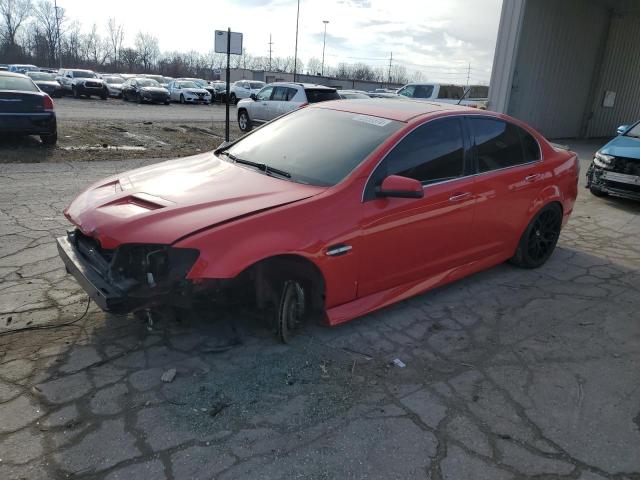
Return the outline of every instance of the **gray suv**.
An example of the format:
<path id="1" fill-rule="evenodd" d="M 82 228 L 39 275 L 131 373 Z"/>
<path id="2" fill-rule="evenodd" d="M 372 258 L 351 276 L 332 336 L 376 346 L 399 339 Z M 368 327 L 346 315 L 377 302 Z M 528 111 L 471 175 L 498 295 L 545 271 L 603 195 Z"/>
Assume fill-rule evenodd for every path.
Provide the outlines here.
<path id="1" fill-rule="evenodd" d="M 261 124 L 308 104 L 331 100 L 341 100 L 335 88 L 313 84 L 283 82 L 269 84 L 264 87 L 256 94 L 251 94 L 250 98 L 241 100 L 237 105 L 238 124 L 241 131 L 246 132 L 250 131 L 255 124 Z"/>

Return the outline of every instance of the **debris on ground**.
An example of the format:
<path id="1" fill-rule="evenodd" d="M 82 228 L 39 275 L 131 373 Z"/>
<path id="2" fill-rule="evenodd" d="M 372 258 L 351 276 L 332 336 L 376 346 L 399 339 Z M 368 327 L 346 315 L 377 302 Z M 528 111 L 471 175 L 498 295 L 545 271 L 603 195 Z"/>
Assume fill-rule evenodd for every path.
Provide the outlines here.
<path id="1" fill-rule="evenodd" d="M 406 365 L 403 361 L 398 358 L 396 358 L 391 362 L 395 365 L 400 368 L 405 368 L 406 366 Z"/>
<path id="2" fill-rule="evenodd" d="M 173 381 L 175 377 L 177 372 L 175 368 L 173 368 L 164 372 L 161 377 L 162 382 L 169 383 Z"/>

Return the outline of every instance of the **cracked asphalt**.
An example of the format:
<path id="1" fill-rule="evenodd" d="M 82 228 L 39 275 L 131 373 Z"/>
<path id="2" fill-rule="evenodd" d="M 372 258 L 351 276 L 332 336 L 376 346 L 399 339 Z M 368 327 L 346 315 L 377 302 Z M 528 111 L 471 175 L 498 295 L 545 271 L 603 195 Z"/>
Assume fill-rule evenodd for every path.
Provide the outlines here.
<path id="1" fill-rule="evenodd" d="M 151 328 L 131 318 L 105 315 L 91 304 L 85 317 L 86 296 L 65 272 L 53 242 L 68 226 L 61 212 L 75 194 L 92 181 L 151 161 L 0 165 L 0 479 L 291 479 L 530 479 L 640 480 L 640 204 L 608 198 L 597 199 L 582 188 L 576 209 L 550 262 L 538 270 L 521 270 L 505 264 L 333 329 L 309 325 L 289 346 L 280 345 L 259 320 L 241 306 L 227 311 L 197 310 L 179 321 L 161 321 Z M 596 144 L 577 144 L 584 170 Z M 172 382 L 163 382 L 160 377 L 169 369 L 177 370 Z M 396 357 L 407 365 L 403 368 L 390 364 Z"/>

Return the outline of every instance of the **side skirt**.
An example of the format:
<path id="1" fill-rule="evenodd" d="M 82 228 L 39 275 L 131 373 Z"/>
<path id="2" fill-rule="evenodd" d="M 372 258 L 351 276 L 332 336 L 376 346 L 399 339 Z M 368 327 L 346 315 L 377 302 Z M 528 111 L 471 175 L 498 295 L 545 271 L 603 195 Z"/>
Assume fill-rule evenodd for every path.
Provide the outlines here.
<path id="1" fill-rule="evenodd" d="M 326 320 L 329 326 L 335 326 L 398 302 L 420 294 L 505 262 L 512 256 L 504 253 L 500 253 L 443 272 L 425 279 L 412 282 L 401 285 L 357 299 L 351 302 L 331 308 L 326 311 Z"/>

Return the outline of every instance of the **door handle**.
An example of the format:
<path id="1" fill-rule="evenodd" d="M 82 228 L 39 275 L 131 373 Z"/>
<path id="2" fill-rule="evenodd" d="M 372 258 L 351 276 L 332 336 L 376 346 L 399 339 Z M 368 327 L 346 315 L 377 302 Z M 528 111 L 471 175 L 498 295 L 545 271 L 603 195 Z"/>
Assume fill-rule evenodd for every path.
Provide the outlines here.
<path id="1" fill-rule="evenodd" d="M 537 181 L 540 177 L 542 175 L 538 174 L 532 174 L 527 176 L 526 175 L 525 180 L 526 182 L 531 183 Z"/>
<path id="2" fill-rule="evenodd" d="M 471 196 L 471 192 L 457 192 L 455 193 L 449 197 L 449 201 L 452 202 L 457 202 L 466 199 Z"/>

